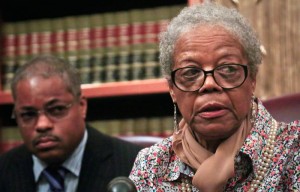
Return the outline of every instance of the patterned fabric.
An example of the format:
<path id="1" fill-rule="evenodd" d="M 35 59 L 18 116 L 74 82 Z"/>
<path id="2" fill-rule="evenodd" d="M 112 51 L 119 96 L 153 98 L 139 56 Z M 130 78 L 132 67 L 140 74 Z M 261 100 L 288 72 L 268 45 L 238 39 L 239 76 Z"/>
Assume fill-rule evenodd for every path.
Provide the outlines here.
<path id="1" fill-rule="evenodd" d="M 130 175 L 130 179 L 135 183 L 138 191 L 151 191 L 156 192 L 171 191 L 173 192 L 182 191 L 181 185 L 183 177 L 187 176 L 191 179 L 195 172 L 177 157 L 172 149 L 172 136 L 165 139 L 161 142 L 139 152 Z M 268 171 L 257 191 L 261 192 L 270 191 L 282 192 L 293 191 L 300 191 L 300 146 L 299 142 L 300 124 L 300 119 L 289 124 L 281 122 L 279 124 L 274 149 L 274 155 Z M 243 192 L 249 190 L 251 182 L 257 174 L 258 165 L 263 156 L 262 151 L 265 146 L 270 133 L 271 123 L 272 117 L 262 104 L 260 100 L 258 103 L 258 112 L 254 127 L 252 129 L 250 134 L 246 139 L 235 159 L 235 176 L 228 180 L 225 190 L 227 192 L 231 191 Z M 200 191 L 192 186 L 192 192 Z"/>

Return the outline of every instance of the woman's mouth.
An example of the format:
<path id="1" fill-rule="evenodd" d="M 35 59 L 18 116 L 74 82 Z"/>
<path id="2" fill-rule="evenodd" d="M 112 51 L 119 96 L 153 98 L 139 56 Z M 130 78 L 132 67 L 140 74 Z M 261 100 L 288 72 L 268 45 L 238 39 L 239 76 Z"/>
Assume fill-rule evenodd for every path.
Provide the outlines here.
<path id="1" fill-rule="evenodd" d="M 217 118 L 223 116 L 227 113 L 227 109 L 223 106 L 219 104 L 209 104 L 204 106 L 203 106 L 199 112 L 198 111 L 198 116 L 200 116 L 202 118 L 206 119 L 210 119 Z"/>

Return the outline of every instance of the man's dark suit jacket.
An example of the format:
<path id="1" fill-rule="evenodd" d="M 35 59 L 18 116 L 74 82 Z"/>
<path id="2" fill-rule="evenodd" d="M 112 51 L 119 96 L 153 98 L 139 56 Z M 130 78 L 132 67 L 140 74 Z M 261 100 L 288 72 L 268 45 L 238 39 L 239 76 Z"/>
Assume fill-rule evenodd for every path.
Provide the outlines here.
<path id="1" fill-rule="evenodd" d="M 85 149 L 83 159 L 79 180 L 77 191 L 80 192 L 105 192 L 108 183 L 114 178 L 120 176 L 128 176 L 130 172 L 137 154 L 140 149 L 140 147 L 112 137 L 103 134 L 92 128 L 87 128 L 88 132 L 88 138 Z M 22 146 L 16 148 L 1 156 L 0 157 L 0 192 L 32 192 L 36 191 L 36 185 L 34 180 L 33 167 L 33 162 L 31 154 L 23 144 Z"/>

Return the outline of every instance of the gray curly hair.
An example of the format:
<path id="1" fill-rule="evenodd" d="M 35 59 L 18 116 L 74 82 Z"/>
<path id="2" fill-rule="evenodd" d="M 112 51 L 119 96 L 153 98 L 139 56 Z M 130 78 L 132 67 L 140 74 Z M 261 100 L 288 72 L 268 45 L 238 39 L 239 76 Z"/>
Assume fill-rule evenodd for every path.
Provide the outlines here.
<path id="1" fill-rule="evenodd" d="M 221 26 L 238 39 L 243 47 L 247 57 L 248 61 L 248 65 L 250 68 L 250 74 L 253 79 L 256 75 L 258 70 L 258 66 L 262 61 L 262 54 L 260 48 L 260 42 L 255 32 L 252 28 L 249 23 L 237 10 L 224 7 L 213 2 L 204 1 L 204 3 L 198 4 L 192 6 L 186 7 L 179 13 L 179 15 L 172 19 L 168 26 L 166 31 L 160 34 L 160 42 L 159 46 L 160 56 L 159 55 L 160 62 L 164 76 L 169 80 L 170 80 L 171 73 L 173 65 L 173 58 L 175 43 L 182 33 L 186 32 L 196 27 L 204 27 L 208 25 L 213 26 Z"/>

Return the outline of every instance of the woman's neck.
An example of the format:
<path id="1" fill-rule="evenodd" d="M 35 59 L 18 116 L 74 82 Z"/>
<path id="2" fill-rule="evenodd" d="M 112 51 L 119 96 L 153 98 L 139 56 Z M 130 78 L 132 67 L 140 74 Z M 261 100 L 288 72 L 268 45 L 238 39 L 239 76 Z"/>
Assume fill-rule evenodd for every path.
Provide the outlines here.
<path id="1" fill-rule="evenodd" d="M 215 152 L 220 144 L 221 143 L 225 140 L 224 139 L 214 140 L 206 140 L 202 138 L 196 134 L 192 133 L 194 134 L 194 137 L 199 144 L 203 147 L 209 151 L 213 153 L 215 153 Z"/>
<path id="2" fill-rule="evenodd" d="M 206 143 L 204 147 L 209 151 L 213 153 L 215 153 L 218 147 L 223 140 L 215 140 L 213 141 L 203 141 Z M 201 145 L 203 144 L 201 143 L 200 143 Z"/>

